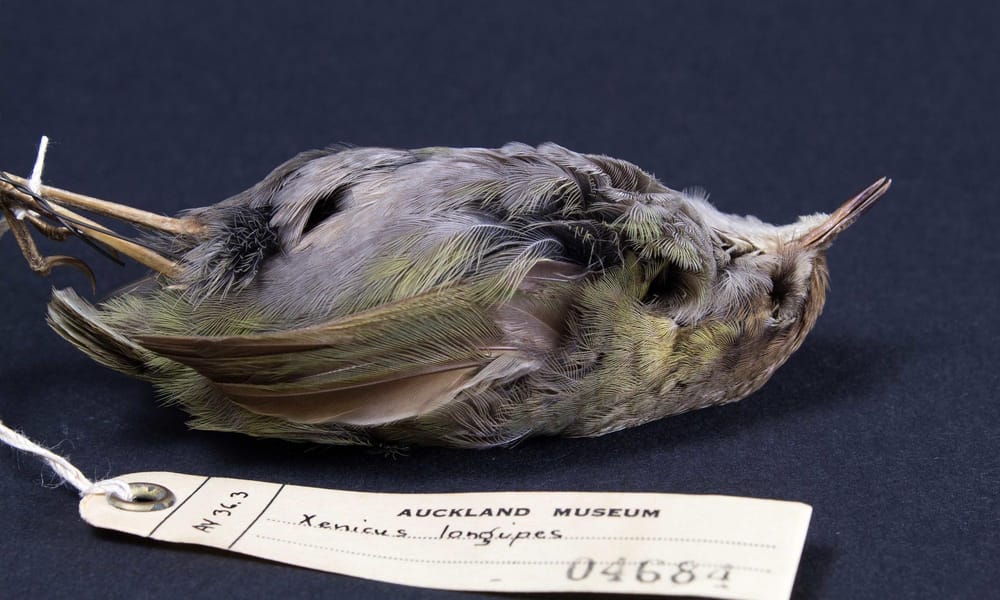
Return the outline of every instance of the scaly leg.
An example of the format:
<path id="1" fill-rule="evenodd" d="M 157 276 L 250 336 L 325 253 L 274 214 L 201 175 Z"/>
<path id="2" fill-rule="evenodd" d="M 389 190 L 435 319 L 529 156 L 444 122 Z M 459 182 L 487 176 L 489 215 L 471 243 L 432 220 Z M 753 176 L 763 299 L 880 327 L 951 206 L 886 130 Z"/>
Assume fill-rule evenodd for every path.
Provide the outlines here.
<path id="1" fill-rule="evenodd" d="M 96 280 L 93 272 L 86 263 L 76 258 L 67 256 L 54 256 L 44 257 L 39 251 L 24 221 L 18 219 L 9 206 L 10 200 L 8 194 L 0 195 L 0 208 L 8 226 L 30 268 L 35 272 L 44 276 L 49 275 L 53 267 L 63 265 L 70 266 L 80 269 L 89 279 L 92 289 L 96 290 Z"/>
<path id="2" fill-rule="evenodd" d="M 15 203 L 23 208 L 68 222 L 79 233 L 143 264 L 150 268 L 171 278 L 176 278 L 181 267 L 174 261 L 145 246 L 124 238 L 103 226 L 61 205 L 62 202 L 90 211 L 146 227 L 175 234 L 198 235 L 203 229 L 201 225 L 192 219 L 174 219 L 49 187 L 42 186 L 43 197 L 41 202 L 27 191 L 26 180 L 2 172 L 5 181 L 0 181 L 0 193 L 6 194 L 5 210 L 10 228 L 17 238 L 26 259 L 32 261 L 32 256 L 40 257 L 23 222 L 17 220 L 12 213 L 11 206 Z M 42 233 L 47 235 L 67 228 L 58 228 L 43 222 Z M 64 260 L 70 257 L 60 257 L 60 262 L 52 264 L 78 264 Z M 32 268 L 41 264 L 36 261 Z"/>
<path id="3" fill-rule="evenodd" d="M 73 231 L 68 227 L 50 224 L 44 220 L 32 211 L 25 211 L 24 219 L 31 223 L 38 231 L 47 238 L 56 241 L 64 241 L 73 235 Z"/>
<path id="4" fill-rule="evenodd" d="M 189 235 L 196 236 L 204 232 L 204 227 L 194 219 L 188 218 L 174 218 L 133 208 L 128 206 L 95 198 L 49 186 L 42 185 L 39 191 L 40 195 L 59 204 L 124 221 L 151 229 L 179 235 Z M 28 180 L 8 173 L 2 172 L 5 177 L 23 186 L 28 187 Z"/>

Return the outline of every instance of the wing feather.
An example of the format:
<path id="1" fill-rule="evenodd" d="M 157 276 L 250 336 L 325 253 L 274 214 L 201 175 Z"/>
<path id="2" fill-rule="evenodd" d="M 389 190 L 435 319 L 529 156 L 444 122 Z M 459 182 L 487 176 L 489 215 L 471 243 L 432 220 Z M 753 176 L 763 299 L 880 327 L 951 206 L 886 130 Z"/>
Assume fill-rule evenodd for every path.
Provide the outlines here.
<path id="1" fill-rule="evenodd" d="M 279 386 L 267 386 L 243 384 L 217 384 L 218 388 L 236 403 L 253 412 L 264 415 L 279 416 L 295 422 L 306 423 L 335 422 L 350 425 L 377 425 L 425 414 L 451 401 L 459 389 L 479 371 L 479 364 L 468 366 L 450 365 L 437 372 L 420 373 L 348 387 L 332 388 L 321 386 L 311 390 L 284 390 Z"/>
<path id="2" fill-rule="evenodd" d="M 310 423 L 333 422 L 352 425 L 377 425 L 424 414 L 450 402 L 469 382 L 478 383 L 477 374 L 500 357 L 518 363 L 514 347 L 502 345 L 504 334 L 491 315 L 493 311 L 464 297 L 462 288 L 426 294 L 308 328 L 238 336 L 185 336 L 139 335 L 134 339 L 144 348 L 194 369 L 234 402 L 258 414 L 282 417 L 294 422 Z"/>

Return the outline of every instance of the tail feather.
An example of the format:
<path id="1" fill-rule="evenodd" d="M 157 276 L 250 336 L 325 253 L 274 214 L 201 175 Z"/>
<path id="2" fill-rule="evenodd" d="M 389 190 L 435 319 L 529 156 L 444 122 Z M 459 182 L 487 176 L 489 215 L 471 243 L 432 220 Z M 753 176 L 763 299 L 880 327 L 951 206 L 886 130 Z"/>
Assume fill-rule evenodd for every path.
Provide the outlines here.
<path id="1" fill-rule="evenodd" d="M 152 356 L 149 351 L 136 344 L 102 321 L 98 310 L 91 304 L 77 295 L 73 289 L 54 290 L 48 309 L 47 322 L 57 333 L 100 364 L 126 374 L 144 379 L 148 378 L 148 361 Z"/>

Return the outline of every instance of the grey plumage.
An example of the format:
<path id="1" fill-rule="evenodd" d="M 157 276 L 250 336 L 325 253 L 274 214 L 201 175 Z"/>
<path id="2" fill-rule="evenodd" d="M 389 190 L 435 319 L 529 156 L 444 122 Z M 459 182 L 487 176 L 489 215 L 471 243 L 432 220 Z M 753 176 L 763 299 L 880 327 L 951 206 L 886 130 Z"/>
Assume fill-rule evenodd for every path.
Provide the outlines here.
<path id="1" fill-rule="evenodd" d="M 164 398 L 191 411 L 195 427 L 319 442 L 349 444 L 416 443 L 479 447 L 512 443 L 531 435 L 599 435 L 679 412 L 740 399 L 760 387 L 802 342 L 822 308 L 827 276 L 823 254 L 830 241 L 889 187 L 882 179 L 830 217 L 814 214 L 782 228 L 718 212 L 699 194 L 672 191 L 634 165 L 609 157 L 579 154 L 551 143 L 536 148 L 514 143 L 496 150 L 436 148 L 407 151 L 372 147 L 307 152 L 282 165 L 256 186 L 216 205 L 192 210 L 180 217 L 189 229 L 153 232 L 143 241 L 178 266 L 94 308 L 71 290 L 55 291 L 48 318 L 57 332 L 104 365 L 152 381 Z"/>

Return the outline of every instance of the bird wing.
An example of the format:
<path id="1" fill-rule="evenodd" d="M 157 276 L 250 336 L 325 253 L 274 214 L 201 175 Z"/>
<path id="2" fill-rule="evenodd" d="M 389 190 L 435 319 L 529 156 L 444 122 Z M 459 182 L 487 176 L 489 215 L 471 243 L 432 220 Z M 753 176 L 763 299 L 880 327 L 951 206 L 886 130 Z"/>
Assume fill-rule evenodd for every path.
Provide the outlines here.
<path id="1" fill-rule="evenodd" d="M 524 278 L 513 298 L 500 306 L 484 307 L 470 288 L 449 286 L 314 326 L 276 332 L 231 336 L 187 336 L 137 335 L 135 341 L 144 348 L 194 369 L 234 402 L 255 413 L 280 417 L 294 422 L 378 425 L 426 414 L 454 400 L 465 389 L 498 380 L 509 380 L 540 366 L 539 355 L 558 343 L 559 319 L 555 318 L 570 300 L 569 284 L 563 293 L 551 293 L 546 286 L 557 288 L 579 276 L 580 267 L 541 260 Z"/>
<path id="2" fill-rule="evenodd" d="M 484 310 L 459 289 L 443 289 L 314 326 L 270 333 L 230 336 L 180 336 L 140 335 L 135 338 L 141 346 L 189 367 L 207 378 L 223 393 L 252 412 L 282 417 L 291 421 L 308 423 L 331 422 L 366 425 L 389 422 L 427 412 L 450 400 L 473 374 L 505 350 L 497 346 L 502 335 Z"/>
<path id="3" fill-rule="evenodd" d="M 307 423 L 324 423 L 331 422 L 353 425 L 378 425 L 417 416 L 429 412 L 451 401 L 480 368 L 479 363 L 454 363 L 436 367 L 426 372 L 410 372 L 394 378 L 361 383 L 346 387 L 339 387 L 326 383 L 305 384 L 285 389 L 283 385 L 217 384 L 217 388 L 238 404 L 257 414 L 281 417 L 294 422 Z"/>

